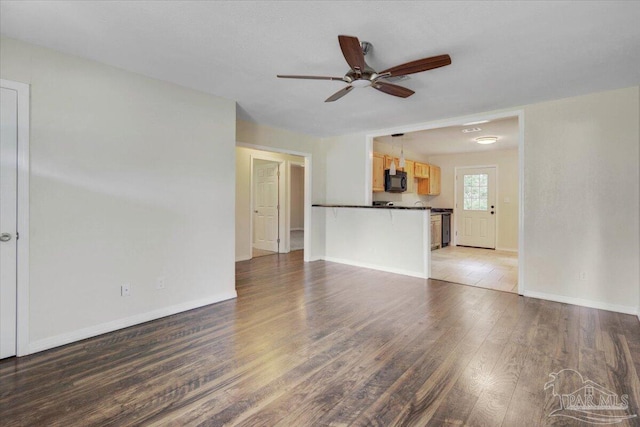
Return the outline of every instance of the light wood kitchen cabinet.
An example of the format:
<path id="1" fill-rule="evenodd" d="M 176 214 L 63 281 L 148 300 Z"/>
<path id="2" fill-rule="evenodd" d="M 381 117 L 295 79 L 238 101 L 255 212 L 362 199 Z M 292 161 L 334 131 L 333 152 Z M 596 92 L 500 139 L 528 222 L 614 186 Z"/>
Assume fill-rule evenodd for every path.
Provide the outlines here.
<path id="1" fill-rule="evenodd" d="M 407 173 L 407 193 L 414 193 L 416 192 L 414 174 L 414 162 L 410 160 L 405 160 L 405 167 L 404 169 Z"/>
<path id="2" fill-rule="evenodd" d="M 423 179 L 428 179 L 430 170 L 429 165 L 424 163 L 415 162 L 414 167 L 414 174 L 416 178 Z"/>
<path id="3" fill-rule="evenodd" d="M 382 154 L 374 152 L 373 155 L 372 180 L 372 186 L 373 192 L 385 192 L 385 184 L 384 182 L 385 178 L 384 174 L 385 166 L 385 156 Z"/>
<path id="4" fill-rule="evenodd" d="M 429 165 L 429 195 L 439 195 L 441 191 L 441 171 L 440 167 L 433 165 Z"/>
<path id="5" fill-rule="evenodd" d="M 407 193 L 416 193 L 422 195 L 436 195 L 440 194 L 440 167 L 405 159 L 405 167 L 400 169 L 399 162 L 399 158 L 391 155 L 373 152 L 372 169 L 372 188 L 373 192 L 384 192 L 385 169 L 390 169 L 391 162 L 395 162 L 396 170 L 407 172 Z"/>
<path id="6" fill-rule="evenodd" d="M 429 195 L 430 188 L 429 183 L 429 179 L 427 179 L 421 178 L 416 181 L 418 182 L 417 189 L 417 193 L 420 195 Z"/>
<path id="7" fill-rule="evenodd" d="M 402 170 L 399 166 L 399 158 L 387 155 L 384 155 L 384 169 L 390 169 L 391 164 L 392 160 L 395 164 L 397 170 Z"/>
<path id="8" fill-rule="evenodd" d="M 431 215 L 431 250 L 437 249 L 441 248 L 442 242 L 442 215 Z"/>
<path id="9" fill-rule="evenodd" d="M 429 179 L 419 178 L 418 181 L 418 189 L 417 193 L 420 195 L 439 195 L 441 190 L 441 171 L 440 167 L 433 165 L 427 165 L 429 169 Z"/>

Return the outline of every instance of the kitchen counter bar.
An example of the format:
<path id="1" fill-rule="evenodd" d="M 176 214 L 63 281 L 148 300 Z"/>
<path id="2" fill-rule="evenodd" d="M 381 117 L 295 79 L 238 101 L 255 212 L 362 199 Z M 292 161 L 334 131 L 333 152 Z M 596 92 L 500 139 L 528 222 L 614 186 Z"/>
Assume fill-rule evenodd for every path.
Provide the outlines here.
<path id="1" fill-rule="evenodd" d="M 330 261 L 428 279 L 430 273 L 430 209 L 425 207 L 406 207 L 384 206 L 314 205 L 312 214 L 325 229 L 322 255 L 318 258 Z"/>
<path id="2" fill-rule="evenodd" d="M 413 207 L 401 206 L 388 206 L 384 205 L 380 206 L 358 205 L 351 205 L 329 204 L 312 204 L 313 207 L 338 208 L 353 208 L 376 209 L 384 209 L 407 210 L 427 210 L 431 209 L 430 207 L 418 206 Z"/>

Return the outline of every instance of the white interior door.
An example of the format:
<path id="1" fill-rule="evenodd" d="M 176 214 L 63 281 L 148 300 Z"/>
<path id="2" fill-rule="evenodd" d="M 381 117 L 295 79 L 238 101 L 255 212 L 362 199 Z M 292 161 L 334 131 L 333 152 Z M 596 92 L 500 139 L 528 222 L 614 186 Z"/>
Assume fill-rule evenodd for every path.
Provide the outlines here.
<path id="1" fill-rule="evenodd" d="M 496 243 L 496 167 L 483 167 L 479 168 L 458 169 L 456 177 L 456 208 L 455 212 L 457 233 L 456 240 L 456 245 L 495 249 Z"/>
<path id="2" fill-rule="evenodd" d="M 17 218 L 17 145 L 18 138 L 17 105 L 18 100 L 16 90 L 1 88 L 0 99 L 0 359 L 16 355 L 17 275 L 17 246 L 16 242 Z"/>
<path id="3" fill-rule="evenodd" d="M 279 241 L 279 178 L 279 164 L 275 162 L 260 164 L 254 164 L 254 211 L 253 215 L 254 219 L 254 237 L 253 244 L 254 248 L 277 252 Z"/>

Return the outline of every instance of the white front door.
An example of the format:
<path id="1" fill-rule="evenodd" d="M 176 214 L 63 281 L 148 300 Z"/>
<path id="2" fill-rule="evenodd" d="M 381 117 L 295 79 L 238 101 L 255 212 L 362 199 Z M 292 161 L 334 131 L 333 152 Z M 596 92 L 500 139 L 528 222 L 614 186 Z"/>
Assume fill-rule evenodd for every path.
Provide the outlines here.
<path id="1" fill-rule="evenodd" d="M 457 169 L 456 180 L 456 208 L 455 212 L 457 233 L 456 244 L 462 246 L 468 246 L 495 249 L 496 243 L 496 167 L 483 167 L 481 168 L 463 168 Z"/>
<path id="2" fill-rule="evenodd" d="M 0 359 L 16 355 L 16 343 L 17 287 L 17 245 L 16 241 L 17 221 L 17 147 L 18 136 L 17 107 L 18 98 L 16 90 L 1 88 L 0 99 Z"/>
<path id="3" fill-rule="evenodd" d="M 254 164 L 254 223 L 254 235 L 253 244 L 254 248 L 259 249 L 277 252 L 279 243 L 279 217 L 278 213 L 279 207 L 279 164 L 274 162 L 263 164 Z"/>

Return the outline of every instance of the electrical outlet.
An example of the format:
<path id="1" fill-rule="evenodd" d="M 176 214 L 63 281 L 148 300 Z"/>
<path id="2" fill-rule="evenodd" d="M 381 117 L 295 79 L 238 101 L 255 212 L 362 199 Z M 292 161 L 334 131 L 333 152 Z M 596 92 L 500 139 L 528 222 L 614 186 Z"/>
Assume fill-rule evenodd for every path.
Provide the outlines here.
<path id="1" fill-rule="evenodd" d="M 130 285 L 128 284 L 123 284 L 121 287 L 121 296 L 125 297 L 130 296 Z"/>
<path id="2" fill-rule="evenodd" d="M 161 290 L 165 289 L 165 278 L 163 277 L 158 277 L 156 283 L 156 290 Z"/>
<path id="3" fill-rule="evenodd" d="M 585 281 L 587 280 L 587 273 L 585 272 L 580 272 L 579 277 L 580 280 Z"/>

